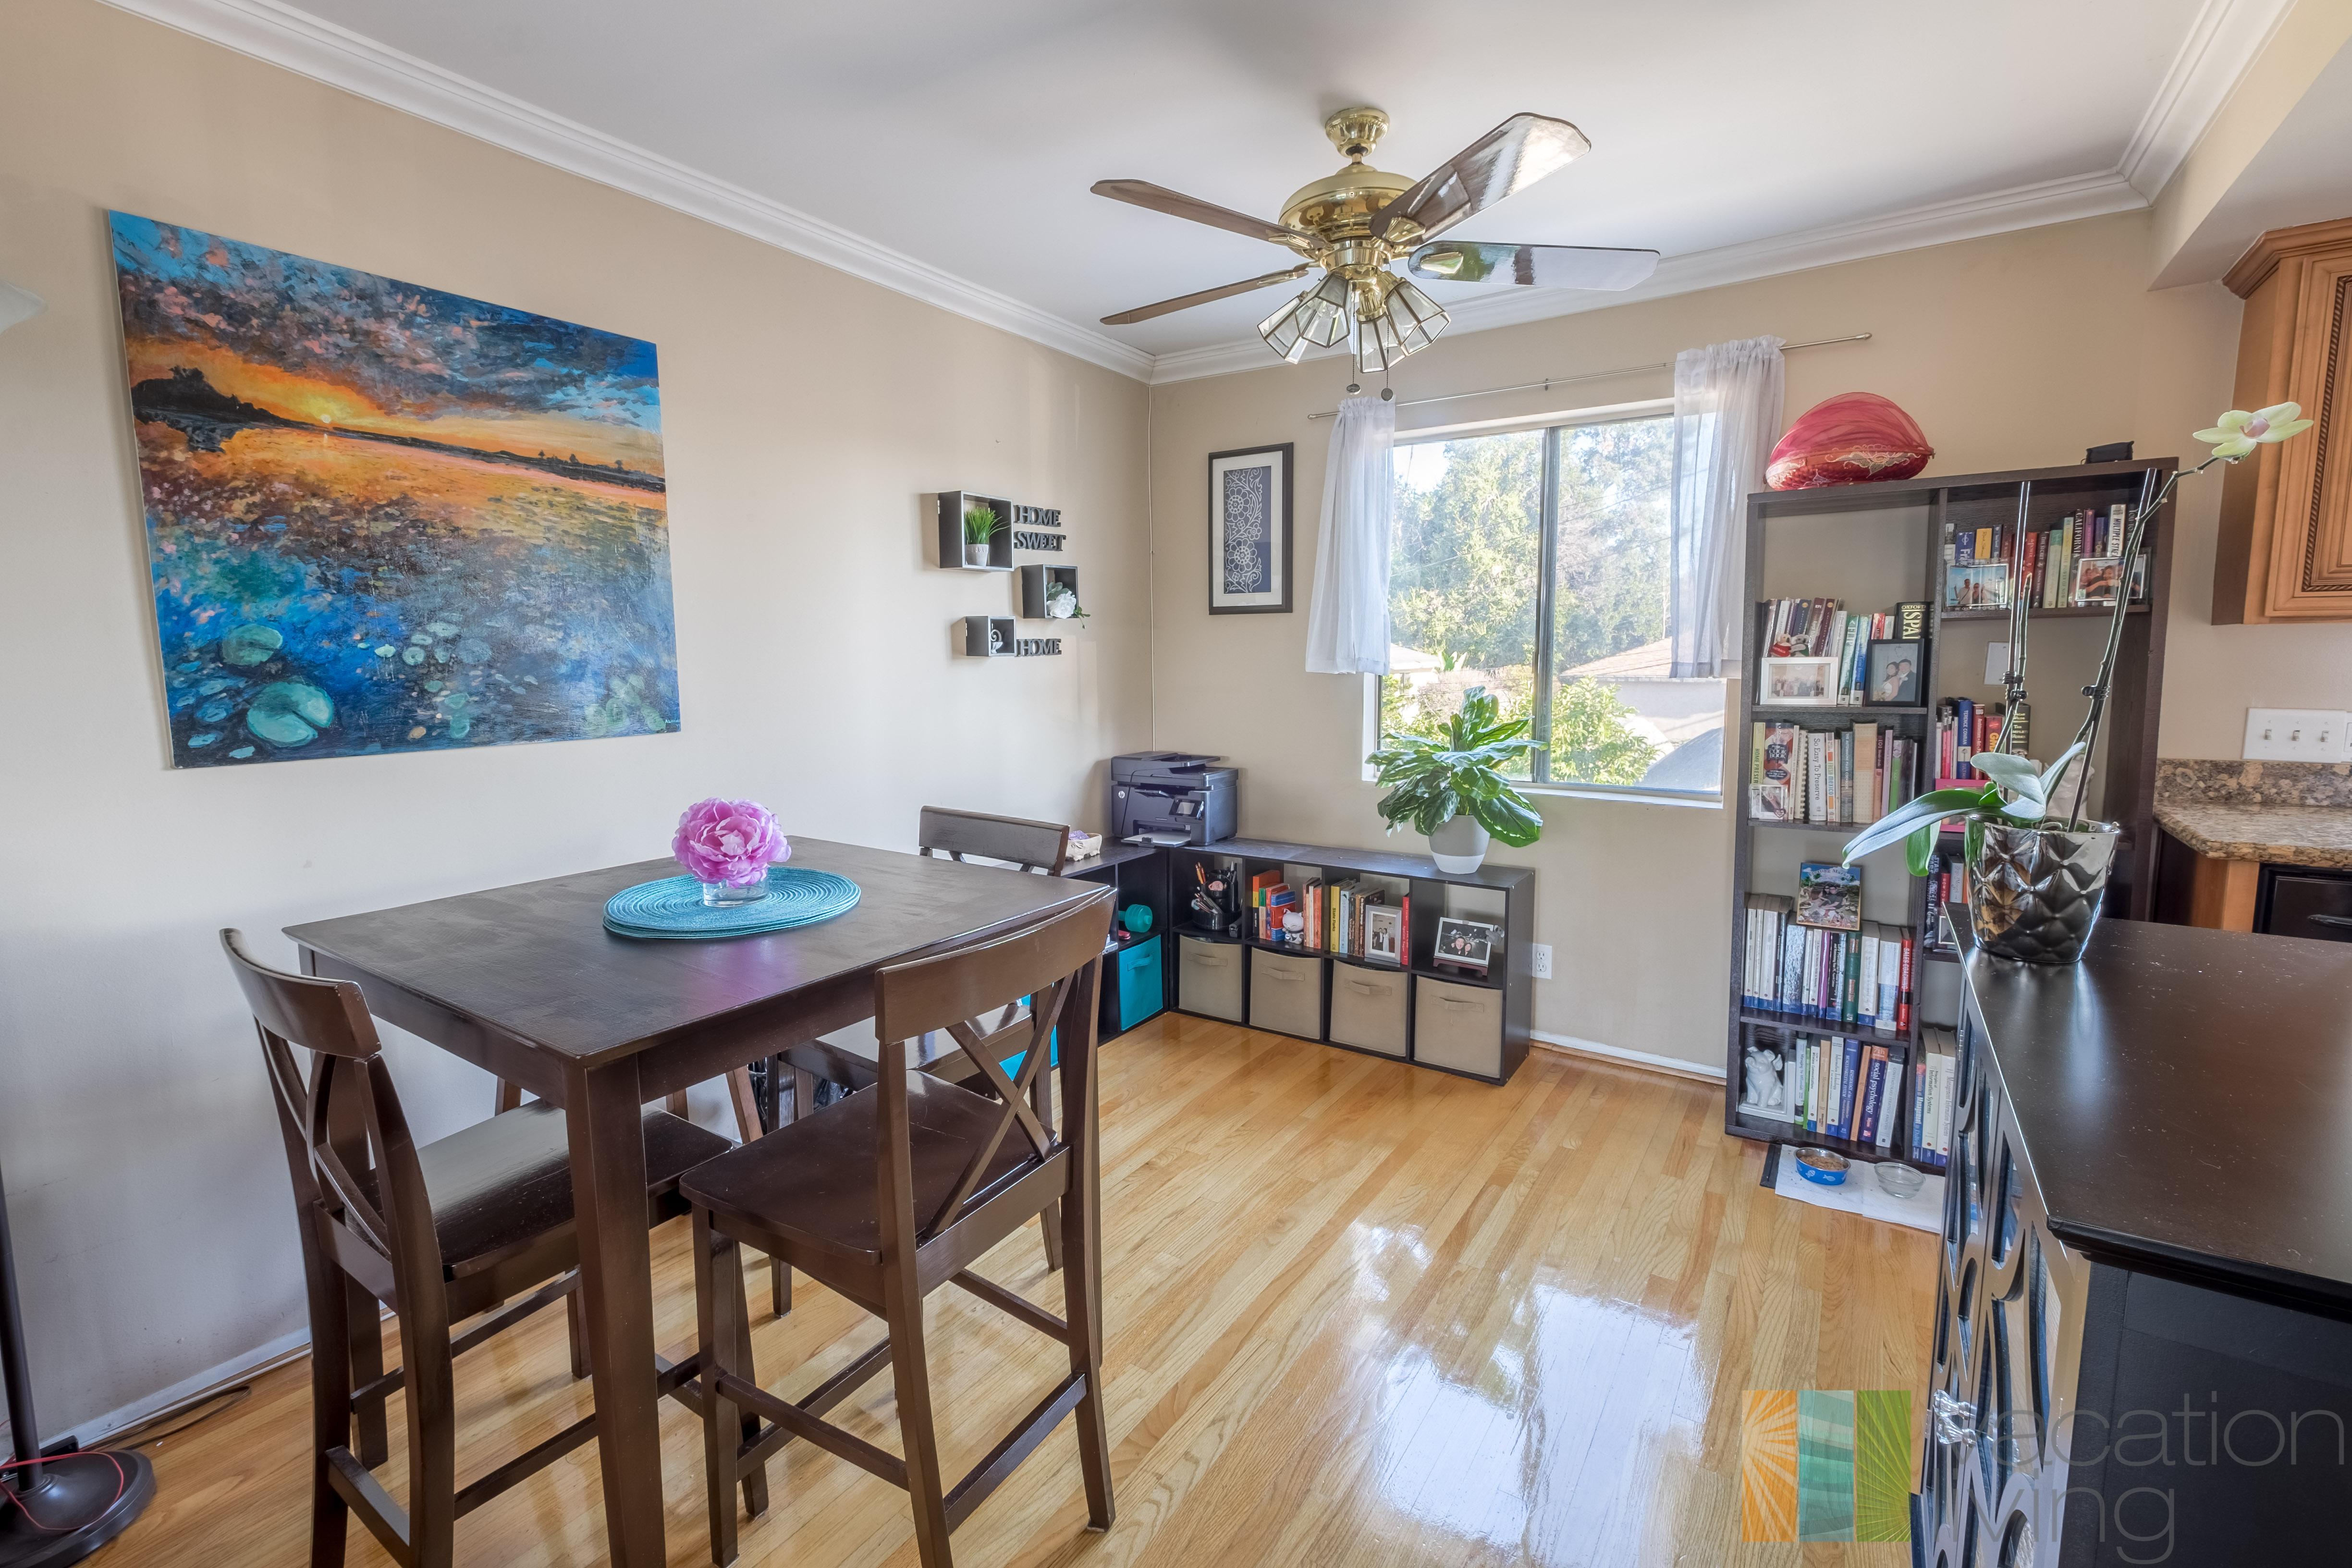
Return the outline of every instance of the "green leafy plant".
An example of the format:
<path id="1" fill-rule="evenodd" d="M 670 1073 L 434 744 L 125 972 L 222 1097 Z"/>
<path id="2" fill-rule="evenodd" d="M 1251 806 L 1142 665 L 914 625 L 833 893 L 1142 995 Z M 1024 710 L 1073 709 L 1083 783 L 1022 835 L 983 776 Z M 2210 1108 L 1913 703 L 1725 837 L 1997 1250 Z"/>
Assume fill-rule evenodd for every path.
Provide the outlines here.
<path id="1" fill-rule="evenodd" d="M 992 507 L 981 505 L 969 508 L 963 515 L 962 522 L 964 542 L 969 545 L 987 545 L 1003 531 L 1000 516 Z"/>
<path id="2" fill-rule="evenodd" d="M 1845 846 L 1843 862 L 1849 865 L 1861 857 L 1902 838 L 1908 868 L 1913 876 L 1926 876 L 1937 833 L 1944 824 L 1958 821 L 1967 825 L 1969 855 L 1973 862 L 1979 850 L 1983 825 L 1990 821 L 2019 827 L 2064 829 L 2081 826 L 2070 817 L 2054 818 L 2048 813 L 2049 798 L 2069 764 L 2087 751 L 2087 742 L 2075 742 L 2048 769 L 2038 771 L 2030 758 L 2009 753 L 1979 752 L 1968 761 L 1990 781 L 1981 788 L 1959 787 L 1933 791 L 1919 796 L 1876 821 Z"/>
<path id="3" fill-rule="evenodd" d="M 1389 736 L 1387 744 L 1365 759 L 1379 769 L 1377 781 L 1391 790 L 1376 805 L 1392 834 L 1408 824 L 1425 837 L 1459 815 L 1470 815 L 1495 838 L 1516 848 L 1535 842 L 1543 826 L 1532 805 L 1514 788 L 1498 769 L 1532 751 L 1527 719 L 1500 720 L 1499 703 L 1480 686 L 1465 691 L 1461 707 L 1435 738 L 1404 732 Z"/>

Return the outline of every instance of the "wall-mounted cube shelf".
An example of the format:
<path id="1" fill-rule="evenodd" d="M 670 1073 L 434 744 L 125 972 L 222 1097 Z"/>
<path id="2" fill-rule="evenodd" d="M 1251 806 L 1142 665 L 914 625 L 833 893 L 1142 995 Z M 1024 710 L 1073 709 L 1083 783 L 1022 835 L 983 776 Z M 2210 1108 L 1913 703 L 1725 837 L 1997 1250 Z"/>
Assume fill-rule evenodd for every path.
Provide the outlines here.
<path id="1" fill-rule="evenodd" d="M 1004 572 L 1013 570 L 1014 504 L 1007 499 L 959 490 L 938 493 L 939 560 L 942 568 Z M 993 509 L 999 521 L 998 530 L 989 545 L 985 563 L 975 564 L 966 560 L 962 520 L 969 510 L 981 504 Z"/>
<path id="2" fill-rule="evenodd" d="M 963 618 L 964 654 L 977 658 L 1013 657 L 1016 655 L 1017 623 L 1013 618 L 984 616 L 971 616 Z"/>
<path id="3" fill-rule="evenodd" d="M 1021 616 L 1027 619 L 1050 619 L 1047 600 L 1049 586 L 1057 583 L 1067 586 L 1074 599 L 1082 605 L 1083 601 L 1078 599 L 1078 573 L 1075 566 L 1024 564 L 1019 566 Z"/>

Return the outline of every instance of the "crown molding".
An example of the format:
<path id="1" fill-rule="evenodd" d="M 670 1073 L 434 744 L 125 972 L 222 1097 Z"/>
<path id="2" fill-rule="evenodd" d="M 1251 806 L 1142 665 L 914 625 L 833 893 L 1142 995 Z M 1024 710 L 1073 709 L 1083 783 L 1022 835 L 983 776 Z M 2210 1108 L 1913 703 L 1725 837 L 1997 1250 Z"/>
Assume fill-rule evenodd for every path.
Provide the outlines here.
<path id="1" fill-rule="evenodd" d="M 836 226 L 499 91 L 273 0 L 106 0 L 117 8 L 540 162 L 789 251 L 914 299 L 1139 380 L 1150 377 L 1151 354 L 998 291 L 981 286 Z"/>
<path id="2" fill-rule="evenodd" d="M 2164 189 L 2208 129 L 2252 62 L 2263 53 L 2293 7 L 2294 0 L 2206 0 L 2118 163 L 2117 173 L 2150 202 Z"/>
<path id="3" fill-rule="evenodd" d="M 1666 258 L 1642 286 L 1618 292 L 1506 289 L 1489 297 L 1449 305 L 1448 337 L 1671 296 L 1903 251 L 2142 208 L 2149 204 L 2121 174 L 2112 172 L 2045 182 Z M 1159 355 L 1150 378 L 1154 384 L 1267 368 L 1277 363 L 1255 338 Z M 1310 353 L 1308 358 L 1340 357 L 1348 351 L 1343 347 Z"/>

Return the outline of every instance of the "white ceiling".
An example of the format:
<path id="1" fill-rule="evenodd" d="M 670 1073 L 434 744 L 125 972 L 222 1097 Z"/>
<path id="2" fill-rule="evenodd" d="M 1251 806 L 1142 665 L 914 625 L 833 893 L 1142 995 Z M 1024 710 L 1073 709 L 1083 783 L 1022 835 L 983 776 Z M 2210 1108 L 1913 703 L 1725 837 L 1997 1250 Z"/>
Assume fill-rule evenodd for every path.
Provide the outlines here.
<path id="1" fill-rule="evenodd" d="M 1652 293 L 1713 281 L 1738 257 L 1745 276 L 1821 261 L 1823 230 L 1860 255 L 1955 236 L 1954 213 L 1978 232 L 2145 204 L 2168 175 L 2284 9 L 2284 0 L 1988 0 L 1945 6 L 1869 0 L 1685 0 L 1675 6 L 1575 0 L 1491 0 L 1472 8 L 1364 0 L 1345 6 L 1290 0 L 911 0 L 891 7 L 712 0 L 116 0 L 120 5 L 694 211 L 1134 374 L 1196 374 L 1255 363 L 1218 347 L 1244 341 L 1283 294 L 1273 289 L 1126 328 L 1097 328 L 1100 315 L 1287 265 L 1278 247 L 1091 196 L 1093 180 L 1136 176 L 1271 218 L 1290 189 L 1339 166 L 1319 121 L 1357 101 L 1386 109 L 1395 126 L 1372 162 L 1416 176 L 1510 113 L 1523 109 L 1573 119 L 1595 143 L 1586 159 L 1455 230 L 1460 238 L 1657 247 L 1670 258 Z M 1608 300 L 1449 285 L 1448 299 L 1512 295 L 1485 311 L 1520 320 Z"/>

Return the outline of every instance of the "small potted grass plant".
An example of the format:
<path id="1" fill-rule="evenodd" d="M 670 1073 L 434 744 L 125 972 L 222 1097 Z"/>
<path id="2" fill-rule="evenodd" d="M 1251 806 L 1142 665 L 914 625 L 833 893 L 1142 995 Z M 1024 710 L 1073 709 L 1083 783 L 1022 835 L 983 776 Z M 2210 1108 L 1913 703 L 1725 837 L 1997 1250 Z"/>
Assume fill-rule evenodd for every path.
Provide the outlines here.
<path id="1" fill-rule="evenodd" d="M 992 542 L 1003 531 L 1003 521 L 994 508 L 983 503 L 967 508 L 962 519 L 964 558 L 968 566 L 984 567 L 990 564 Z"/>
<path id="2" fill-rule="evenodd" d="M 2296 404 L 2285 403 L 2252 413 L 2231 410 L 2193 437 L 2214 448 L 2202 464 L 2172 473 L 2132 517 L 2126 535 L 2105 647 L 2084 722 L 2065 752 L 2046 769 L 2013 751 L 2015 717 L 2023 707 L 2029 609 L 2023 591 L 2012 594 L 2010 668 L 2005 682 L 2007 720 L 1994 750 L 1968 759 L 1984 784 L 1930 791 L 1879 819 L 1844 846 L 1844 864 L 1901 839 L 1912 875 L 1925 875 L 1937 834 L 1948 824 L 1963 824 L 1971 924 L 1979 949 L 2001 957 L 2039 963 L 2077 963 L 2095 927 L 2120 836 L 2116 824 L 2087 819 L 2084 814 L 2091 765 L 2116 662 L 2135 570 L 2149 519 L 2161 510 L 2178 481 L 2221 463 L 2234 464 L 2263 446 L 2284 441 L 2312 426 Z"/>
<path id="3" fill-rule="evenodd" d="M 1366 761 L 1379 768 L 1377 782 L 1391 788 L 1376 806 L 1392 834 L 1409 824 L 1428 837 L 1433 859 L 1441 871 L 1463 875 L 1479 868 L 1492 837 L 1516 847 L 1534 843 L 1543 828 L 1540 816 L 1498 769 L 1533 751 L 1526 718 L 1499 721 L 1499 702 L 1480 686 L 1465 689 L 1460 708 L 1436 738 L 1397 731 Z"/>

